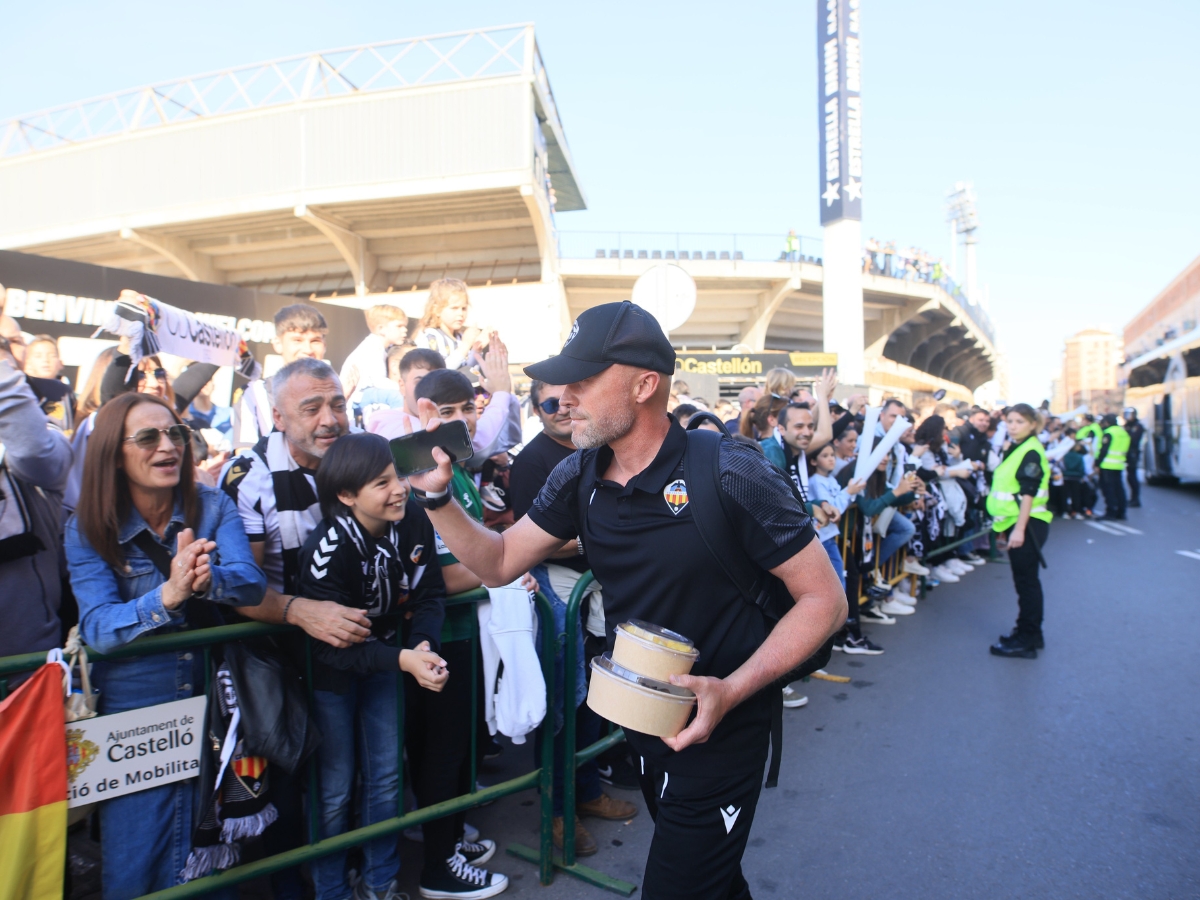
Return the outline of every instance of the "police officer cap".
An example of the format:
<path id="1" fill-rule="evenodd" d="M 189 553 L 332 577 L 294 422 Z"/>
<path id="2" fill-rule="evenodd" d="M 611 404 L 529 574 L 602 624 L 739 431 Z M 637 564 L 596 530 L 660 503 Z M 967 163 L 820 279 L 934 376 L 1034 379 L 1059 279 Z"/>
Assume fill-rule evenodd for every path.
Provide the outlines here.
<path id="1" fill-rule="evenodd" d="M 598 305 L 580 314 L 558 355 L 524 368 L 525 375 L 551 385 L 572 384 L 600 373 L 614 364 L 623 364 L 671 375 L 675 372 L 675 352 L 657 320 L 644 309 L 628 300 Z"/>

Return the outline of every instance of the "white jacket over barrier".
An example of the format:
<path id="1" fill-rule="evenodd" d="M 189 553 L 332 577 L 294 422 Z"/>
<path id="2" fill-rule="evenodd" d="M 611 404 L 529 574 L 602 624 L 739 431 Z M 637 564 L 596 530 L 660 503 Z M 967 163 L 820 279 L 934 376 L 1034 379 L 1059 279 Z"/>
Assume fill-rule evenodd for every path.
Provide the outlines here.
<path id="1" fill-rule="evenodd" d="M 502 733 L 518 744 L 524 743 L 525 736 L 540 725 L 546 714 L 546 687 L 536 649 L 536 606 L 526 590 L 515 583 L 504 588 L 489 588 L 490 602 L 479 604 L 478 612 L 484 671 L 484 698 L 486 719 L 491 734 Z M 503 665 L 503 675 L 497 684 L 501 661 Z"/>

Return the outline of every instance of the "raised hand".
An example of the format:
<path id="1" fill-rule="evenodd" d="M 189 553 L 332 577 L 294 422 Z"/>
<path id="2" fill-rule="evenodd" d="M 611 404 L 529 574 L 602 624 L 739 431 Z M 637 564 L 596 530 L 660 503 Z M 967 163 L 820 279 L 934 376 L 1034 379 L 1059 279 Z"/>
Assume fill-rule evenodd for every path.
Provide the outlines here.
<path id="1" fill-rule="evenodd" d="M 176 541 L 176 552 L 170 565 L 170 578 L 162 585 L 161 592 L 163 606 L 169 610 L 177 609 L 193 594 L 196 560 L 204 551 L 205 541 L 196 541 L 193 529 L 187 527 L 178 533 Z"/>
<path id="2" fill-rule="evenodd" d="M 423 492 L 438 494 L 447 489 L 453 477 L 452 463 L 448 454 L 439 447 L 432 448 L 432 455 L 438 467 L 427 472 L 411 475 L 409 480 L 412 487 Z M 444 421 L 437 416 L 437 406 L 427 398 L 419 398 L 418 403 L 418 411 L 424 428 L 428 431 L 436 430 Z"/>

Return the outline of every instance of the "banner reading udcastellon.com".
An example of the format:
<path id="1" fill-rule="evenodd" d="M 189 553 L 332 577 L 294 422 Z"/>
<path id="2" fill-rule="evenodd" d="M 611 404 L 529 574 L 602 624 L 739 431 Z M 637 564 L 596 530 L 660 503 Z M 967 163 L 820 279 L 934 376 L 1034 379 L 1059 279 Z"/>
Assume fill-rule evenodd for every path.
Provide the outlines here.
<path id="1" fill-rule="evenodd" d="M 198 775 L 205 717 L 206 698 L 202 696 L 140 709 L 73 722 L 67 725 L 68 806 L 76 807 L 158 786 Z"/>

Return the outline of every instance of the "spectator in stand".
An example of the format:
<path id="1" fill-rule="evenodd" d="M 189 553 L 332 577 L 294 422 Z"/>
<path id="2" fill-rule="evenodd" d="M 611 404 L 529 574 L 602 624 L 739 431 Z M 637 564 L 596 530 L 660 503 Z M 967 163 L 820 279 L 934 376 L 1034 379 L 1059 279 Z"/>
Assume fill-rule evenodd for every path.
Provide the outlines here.
<path id="1" fill-rule="evenodd" d="M 383 384 L 367 387 L 360 391 L 357 402 L 352 405 L 352 420 L 357 428 L 366 430 L 366 422 L 379 412 L 385 410 L 402 410 L 404 406 L 404 396 L 402 390 L 402 381 L 399 371 L 400 362 L 406 354 L 416 348 L 414 344 L 407 343 L 389 346 L 385 356 L 387 379 Z"/>
<path id="2" fill-rule="evenodd" d="M 275 337 L 271 340 L 275 352 L 281 356 L 285 367 L 299 358 L 323 360 L 326 352 L 325 338 L 329 328 L 322 314 L 310 305 L 297 303 L 282 308 L 274 315 Z M 263 437 L 271 433 L 274 426 L 269 380 L 260 378 L 252 381 L 233 397 L 234 414 L 232 443 L 235 449 L 251 448 Z"/>
<path id="3" fill-rule="evenodd" d="M 387 441 L 378 435 L 352 434 L 339 438 L 326 454 L 315 478 L 323 517 L 301 549 L 299 589 L 308 596 L 359 610 L 371 621 L 371 640 L 338 649 L 320 641 L 313 645 L 312 681 L 314 715 L 325 738 L 316 752 L 322 840 L 351 829 L 352 796 L 358 784 L 358 824 L 366 826 L 395 817 L 400 793 L 396 671 L 402 671 L 425 691 L 441 692 L 450 674 L 438 651 L 444 615 L 445 585 L 437 564 L 434 531 L 422 508 L 409 501 L 408 482 L 398 479 Z M 310 863 L 317 900 L 339 900 L 346 897 L 399 897 L 398 873 L 400 862 L 395 834 L 363 843 L 363 871 L 346 878 L 346 851 L 322 857 Z"/>
<path id="4" fill-rule="evenodd" d="M 855 499 L 865 529 L 870 526 L 878 544 L 876 550 L 874 540 L 871 561 L 875 572 L 912 538 L 915 532 L 914 524 L 900 512 L 900 508 L 916 502 L 918 491 L 923 491 L 923 483 L 915 473 L 903 472 L 896 488 L 889 488 L 886 475 L 890 457 L 884 457 L 877 469 L 867 480 L 865 489 Z M 888 589 L 876 582 L 879 591 L 876 600 L 859 610 L 860 621 L 894 625 L 894 615 L 911 615 L 916 601 L 903 591 Z M 879 533 L 883 532 L 882 540 L 878 541 Z M 864 553 L 864 563 L 869 561 Z"/>
<path id="5" fill-rule="evenodd" d="M 94 361 L 82 388 L 78 393 L 74 419 L 77 433 L 82 427 L 84 421 L 94 414 L 101 404 L 101 387 L 104 374 L 118 351 L 115 345 L 106 348 L 98 354 Z"/>
<path id="6" fill-rule="evenodd" d="M 442 354 L 447 368 L 454 369 L 478 365 L 477 353 L 482 347 L 480 340 L 482 333 L 478 327 L 466 325 L 470 309 L 468 289 L 466 283 L 459 279 L 443 278 L 432 283 L 424 312 L 419 322 L 415 343 Z"/>
<path id="7" fill-rule="evenodd" d="M 407 315 L 400 307 L 388 304 L 378 304 L 363 311 L 369 333 L 347 357 L 340 372 L 340 379 L 350 404 L 361 402 L 362 391 L 368 388 L 385 388 L 390 386 L 386 354 L 391 346 L 404 344 L 408 336 Z"/>
<path id="8" fill-rule="evenodd" d="M 153 394 L 127 393 L 105 404 L 97 415 L 85 462 L 86 491 L 66 531 L 66 554 L 80 615 L 80 634 L 86 645 L 108 653 L 146 634 L 176 632 L 202 620 L 209 603 L 248 607 L 261 602 L 266 580 L 254 561 L 235 505 L 220 492 L 194 483 L 189 431 L 166 401 Z M 189 857 L 199 782 L 189 779 L 104 801 L 100 809 L 104 897 L 123 900 L 174 886 Z M 100 713 L 109 714 L 188 698 L 202 693 L 206 678 L 203 654 L 181 650 L 94 664 L 93 679 L 100 692 Z"/>
<path id="9" fill-rule="evenodd" d="M 71 618 L 70 612 L 62 609 L 61 575 L 64 565 L 62 542 L 62 495 L 71 466 L 72 450 L 65 436 L 50 426 L 5 339 L 0 336 L 0 452 L 0 494 L 7 500 L 0 508 L 0 619 L 5 624 L 0 633 L 0 657 L 48 650 L 61 645 L 64 635 L 59 613 Z"/>
<path id="10" fill-rule="evenodd" d="M 745 437 L 761 441 L 771 439 L 776 431 L 778 413 L 788 404 L 787 399 L 764 392 L 753 405 L 743 408 L 738 428 L 739 433 Z"/>
<path id="11" fill-rule="evenodd" d="M 856 459 L 859 433 L 852 418 L 850 418 L 851 424 L 844 429 L 838 436 L 834 437 L 832 444 L 835 454 L 833 473 L 835 476 Z M 840 421 L 834 424 L 834 429 L 836 429 Z"/>
<path id="12" fill-rule="evenodd" d="M 777 367 L 767 371 L 765 379 L 765 393 L 774 395 L 783 398 L 789 398 L 796 386 L 796 375 L 790 370 L 783 367 Z"/>
<path id="13" fill-rule="evenodd" d="M 175 406 L 175 393 L 168 374 L 157 356 L 148 356 L 141 359 L 134 375 L 129 377 L 131 358 L 122 346 L 127 340 L 122 338 L 101 376 L 99 392 L 99 401 L 101 406 L 123 393 L 130 392 L 151 394 L 165 400 L 174 410 Z M 95 420 L 90 418 L 80 422 L 72 438 L 73 462 L 63 499 L 65 513 L 74 512 L 78 505 L 83 483 L 87 446 Z M 101 355 L 94 366 L 99 367 Z"/>
<path id="14" fill-rule="evenodd" d="M 494 334 L 486 353 L 481 358 L 482 385 L 488 396 L 483 411 L 478 413 L 473 430 L 473 446 L 476 453 L 467 464 L 471 469 L 480 470 L 487 459 L 507 451 L 522 442 L 520 402 L 513 393 L 506 345 Z M 416 348 L 402 358 L 399 367 L 404 396 L 404 408 L 377 410 L 366 417 L 366 430 L 385 436 L 389 440 L 422 428 L 417 409 L 417 385 L 431 372 L 448 368 L 439 353 L 425 348 Z"/>
<path id="15" fill-rule="evenodd" d="M 328 448 L 349 430 L 345 397 L 333 368 L 314 356 L 300 356 L 279 370 L 271 380 L 273 429 L 257 441 L 256 445 L 230 461 L 221 474 L 220 487 L 236 504 L 254 559 L 266 574 L 267 588 L 261 605 L 241 611 L 248 617 L 269 623 L 298 625 L 312 638 L 340 649 L 365 641 L 370 634 L 370 621 L 361 610 L 335 603 L 305 597 L 299 594 L 299 552 L 321 517 L 315 483 L 316 472 Z M 280 812 L 279 820 L 265 831 L 265 849 L 271 854 L 293 849 L 303 843 L 302 777 L 275 769 L 271 785 L 272 800 Z M 297 866 L 271 875 L 274 897 L 299 900 L 304 890 Z"/>
<path id="16" fill-rule="evenodd" d="M 695 405 L 691 403 L 681 403 L 675 407 L 672 411 L 681 426 L 686 427 L 692 416 L 699 412 L 699 408 Z"/>
<path id="17" fill-rule="evenodd" d="M 925 547 L 924 562 L 932 567 L 933 578 L 947 582 L 955 581 L 974 569 L 974 565 L 956 552 L 939 552 L 940 547 L 952 541 L 965 525 L 968 499 L 960 484 L 973 475 L 974 469 L 970 462 L 963 459 L 957 447 L 948 444 L 945 419 L 938 415 L 932 415 L 916 429 L 914 455 L 923 479 L 928 478 L 925 522 L 931 527 Z M 981 558 L 977 564 L 984 565 Z"/>
<path id="18" fill-rule="evenodd" d="M 833 509 L 833 514 L 829 516 L 828 523 L 818 530 L 818 536 L 836 572 L 841 578 L 844 590 L 846 584 L 845 566 L 838 546 L 839 522 L 855 496 L 865 488 L 865 481 L 852 480 L 844 487 L 839 484 L 834 476 L 837 455 L 832 445 L 826 444 L 808 461 L 809 481 L 813 494 L 814 503 Z"/>
<path id="19" fill-rule="evenodd" d="M 34 337 L 29 343 L 26 349 L 24 369 L 27 375 L 39 378 L 56 380 L 60 378 L 63 367 L 57 342 L 54 338 L 48 335 L 42 334 Z"/>
<path id="20" fill-rule="evenodd" d="M 194 429 L 203 429 L 208 428 L 216 430 L 227 436 L 232 432 L 233 407 L 215 404 L 212 398 L 215 387 L 214 380 L 210 378 L 198 392 L 187 407 L 184 416 L 186 422 Z"/>
<path id="21" fill-rule="evenodd" d="M 558 404 L 567 387 L 534 381 L 530 385 L 531 404 L 543 427 L 515 459 L 511 479 L 514 514 L 518 520 L 526 515 L 554 468 L 577 451 L 572 441 L 570 413 Z M 608 783 L 629 789 L 637 789 L 637 774 L 625 743 L 607 753 L 604 760 L 592 760 L 576 767 L 577 811 L 581 817 L 590 815 L 606 819 L 627 819 L 639 812 L 633 804 L 611 798 L 601 789 L 602 767 Z M 586 695 L 586 674 L 591 658 L 602 653 L 607 645 L 601 584 L 593 580 L 580 613 L 584 652 L 578 655 L 580 670 L 563 676 L 575 689 L 556 692 L 573 699 L 577 708 L 576 751 L 598 740 L 603 721 L 583 702 Z M 582 574 L 591 568 L 578 539 L 572 539 L 532 571 L 544 593 L 556 605 L 556 617 L 565 614 L 566 604 Z M 555 766 L 553 841 L 558 850 L 563 846 L 563 817 L 561 767 Z M 590 857 L 599 850 L 596 842 L 577 817 L 575 824 L 576 853 Z M 561 762 L 565 750 L 561 731 L 556 734 L 555 760 Z M 565 620 L 557 624 L 561 632 L 565 627 Z"/>

